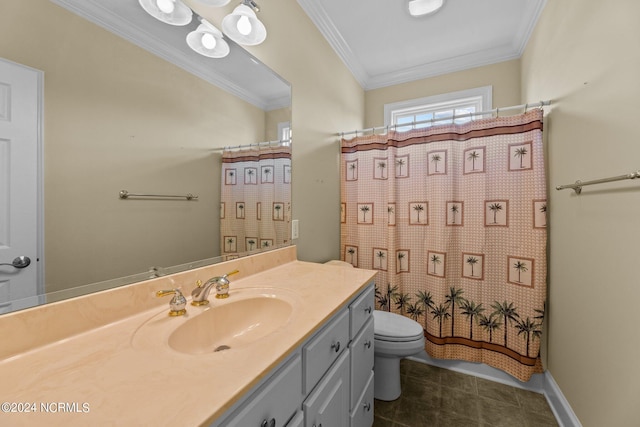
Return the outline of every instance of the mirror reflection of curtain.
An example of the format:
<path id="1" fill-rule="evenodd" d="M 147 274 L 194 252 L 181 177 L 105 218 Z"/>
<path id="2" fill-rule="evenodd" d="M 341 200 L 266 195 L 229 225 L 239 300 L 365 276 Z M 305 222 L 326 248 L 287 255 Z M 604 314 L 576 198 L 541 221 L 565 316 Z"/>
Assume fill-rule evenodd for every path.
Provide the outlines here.
<path id="1" fill-rule="evenodd" d="M 288 243 L 289 239 L 291 204 L 291 146 L 262 146 L 258 145 L 247 149 L 238 150 L 225 148 L 222 155 L 222 168 L 220 217 L 221 245 L 223 256 L 231 258 L 240 253 L 266 249 Z"/>

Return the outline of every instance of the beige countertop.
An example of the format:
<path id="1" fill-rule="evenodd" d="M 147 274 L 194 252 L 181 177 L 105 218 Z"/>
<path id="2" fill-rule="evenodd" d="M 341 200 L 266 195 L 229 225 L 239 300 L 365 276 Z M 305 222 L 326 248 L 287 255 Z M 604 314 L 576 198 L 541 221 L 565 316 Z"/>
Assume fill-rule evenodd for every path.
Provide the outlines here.
<path id="1" fill-rule="evenodd" d="M 0 331 L 5 349 L 0 362 L 0 426 L 98 425 L 103 426 L 194 426 L 207 425 L 219 417 L 275 367 L 372 280 L 374 271 L 296 261 L 294 247 L 230 261 L 205 268 L 30 309 L 0 317 Z M 161 314 L 168 312 L 168 299 L 154 299 L 157 289 L 181 286 L 186 297 L 193 287 L 194 278 L 206 278 L 239 268 L 242 273 L 232 277 L 229 300 L 251 288 L 271 288 L 293 295 L 296 305 L 291 321 L 269 335 L 266 340 L 212 354 L 191 355 L 178 352 L 168 347 L 134 345 L 134 335 L 155 319 L 161 325 L 173 326 L 170 321 L 184 322 L 185 318 L 170 318 Z M 119 303 L 129 306 L 122 317 L 114 316 L 107 306 Z M 137 312 L 131 305 L 142 305 L 148 297 L 154 301 Z M 187 305 L 188 315 L 192 316 L 204 308 Z M 210 300 L 215 307 L 216 301 L 213 289 Z M 26 340 L 23 334 L 37 336 Z"/>

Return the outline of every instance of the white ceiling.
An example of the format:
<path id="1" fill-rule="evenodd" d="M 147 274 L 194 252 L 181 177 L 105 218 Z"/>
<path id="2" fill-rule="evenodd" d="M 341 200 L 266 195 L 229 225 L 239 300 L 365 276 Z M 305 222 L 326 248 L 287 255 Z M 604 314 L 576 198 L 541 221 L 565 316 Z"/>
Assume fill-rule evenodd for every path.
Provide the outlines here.
<path id="1" fill-rule="evenodd" d="M 364 89 L 368 90 L 518 58 L 522 54 L 546 0 L 446 0 L 442 9 L 434 14 L 417 18 L 409 15 L 407 6 L 408 0 L 298 0 L 298 2 Z"/>

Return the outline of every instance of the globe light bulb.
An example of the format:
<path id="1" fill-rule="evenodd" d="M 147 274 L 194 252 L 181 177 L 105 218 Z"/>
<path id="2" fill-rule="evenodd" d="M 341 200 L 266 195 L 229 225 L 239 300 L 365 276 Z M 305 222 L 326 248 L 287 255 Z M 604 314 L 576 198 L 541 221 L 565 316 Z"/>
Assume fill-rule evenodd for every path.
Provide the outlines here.
<path id="1" fill-rule="evenodd" d="M 215 48 L 217 44 L 217 42 L 214 36 L 210 33 L 204 33 L 201 38 L 201 42 L 203 47 L 207 49 L 211 50 Z"/>
<path id="2" fill-rule="evenodd" d="M 251 22 L 247 16 L 241 16 L 237 23 L 237 28 L 240 34 L 245 35 L 245 36 L 250 34 L 252 30 Z"/>
<path id="3" fill-rule="evenodd" d="M 158 8 L 161 11 L 166 14 L 170 14 L 174 12 L 175 8 L 175 4 L 173 0 L 156 0 L 156 4 Z"/>

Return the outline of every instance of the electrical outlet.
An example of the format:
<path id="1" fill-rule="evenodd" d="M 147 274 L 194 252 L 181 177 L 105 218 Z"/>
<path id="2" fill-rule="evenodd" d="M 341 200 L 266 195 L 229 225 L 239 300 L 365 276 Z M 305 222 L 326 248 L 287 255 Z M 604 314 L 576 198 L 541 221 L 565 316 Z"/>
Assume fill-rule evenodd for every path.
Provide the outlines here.
<path id="1" fill-rule="evenodd" d="M 297 220 L 292 220 L 291 225 L 291 238 L 292 240 L 300 238 L 299 237 L 299 220 L 295 219 Z"/>

